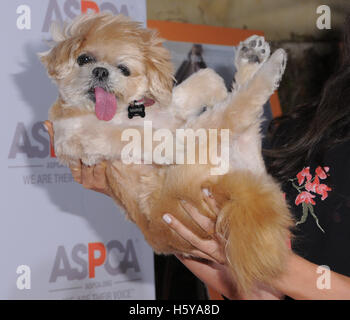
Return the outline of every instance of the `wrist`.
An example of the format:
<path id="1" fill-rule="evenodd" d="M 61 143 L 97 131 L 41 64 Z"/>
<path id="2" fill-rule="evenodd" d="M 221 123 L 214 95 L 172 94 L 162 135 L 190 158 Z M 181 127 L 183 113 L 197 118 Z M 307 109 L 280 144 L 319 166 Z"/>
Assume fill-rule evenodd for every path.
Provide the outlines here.
<path id="1" fill-rule="evenodd" d="M 294 283 L 293 280 L 293 271 L 291 265 L 295 264 L 295 260 L 297 256 L 291 250 L 285 262 L 285 267 L 284 271 L 279 277 L 274 280 L 273 280 L 272 284 L 273 288 L 283 293 L 283 294 L 290 295 L 290 293 L 294 291 L 295 289 L 292 284 Z"/>
<path id="2" fill-rule="evenodd" d="M 285 271 L 279 278 L 275 280 L 273 284 L 274 288 L 280 291 L 284 294 L 294 299 L 313 299 L 318 296 L 319 293 L 317 287 L 317 278 L 319 275 L 317 272 L 317 268 L 318 266 L 304 259 L 291 251 L 289 257 L 287 258 Z"/>

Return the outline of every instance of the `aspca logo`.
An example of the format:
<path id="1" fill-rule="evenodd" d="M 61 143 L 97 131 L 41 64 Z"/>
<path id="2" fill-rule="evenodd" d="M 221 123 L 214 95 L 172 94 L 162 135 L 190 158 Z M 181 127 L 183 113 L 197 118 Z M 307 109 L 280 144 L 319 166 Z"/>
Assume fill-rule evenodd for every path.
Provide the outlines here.
<path id="1" fill-rule="evenodd" d="M 43 125 L 42 122 L 37 122 L 29 129 L 25 127 L 24 123 L 19 122 L 16 127 L 10 148 L 8 156 L 9 159 L 15 159 L 19 154 L 23 154 L 27 156 L 27 158 L 32 159 L 37 158 L 41 159 L 46 158 L 50 155 L 50 156 L 54 157 L 54 153 L 50 146 L 48 134 Z"/>
<path id="2" fill-rule="evenodd" d="M 111 11 L 114 14 L 123 14 L 129 16 L 127 5 L 124 4 L 119 7 L 111 0 L 107 1 L 101 1 L 100 4 L 97 4 L 98 1 L 84 0 L 67 0 L 63 1 L 55 0 L 50 0 L 48 4 L 44 21 L 42 29 L 43 32 L 48 32 L 52 22 L 57 21 L 61 23 L 68 19 L 74 19 L 78 15 L 82 13 L 93 12 Z"/>
<path id="3" fill-rule="evenodd" d="M 81 280 L 87 278 L 95 278 L 95 272 L 96 268 L 104 268 L 107 273 L 112 276 L 116 276 L 121 274 L 125 274 L 129 269 L 134 270 L 134 272 L 140 272 L 140 269 L 135 250 L 132 240 L 129 238 L 124 246 L 119 240 L 112 240 L 105 245 L 100 242 L 84 244 L 82 243 L 76 244 L 69 254 L 64 246 L 60 246 L 58 247 L 54 263 L 49 282 L 56 282 L 57 279 L 62 277 L 68 280 Z"/>

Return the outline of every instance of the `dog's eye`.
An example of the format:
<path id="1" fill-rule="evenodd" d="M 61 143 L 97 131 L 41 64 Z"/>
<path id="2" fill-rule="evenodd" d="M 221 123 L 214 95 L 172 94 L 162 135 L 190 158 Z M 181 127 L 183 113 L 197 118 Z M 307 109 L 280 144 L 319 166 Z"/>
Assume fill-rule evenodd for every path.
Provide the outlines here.
<path id="1" fill-rule="evenodd" d="M 119 66 L 118 64 L 118 69 L 120 69 L 124 76 L 130 76 L 130 70 L 124 65 L 120 64 Z"/>
<path id="2" fill-rule="evenodd" d="M 81 55 L 77 58 L 77 62 L 79 66 L 82 66 L 86 64 L 91 63 L 96 61 L 95 58 L 87 54 L 83 54 Z"/>

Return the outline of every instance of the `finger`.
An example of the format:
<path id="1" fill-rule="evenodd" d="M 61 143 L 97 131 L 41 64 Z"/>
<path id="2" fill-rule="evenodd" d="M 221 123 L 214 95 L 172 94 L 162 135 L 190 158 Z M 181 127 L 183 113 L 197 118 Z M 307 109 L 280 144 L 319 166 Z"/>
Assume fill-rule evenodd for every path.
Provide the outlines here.
<path id="1" fill-rule="evenodd" d="M 212 220 L 205 216 L 200 213 L 197 208 L 193 206 L 187 202 L 183 200 L 182 199 L 181 204 L 184 209 L 193 219 L 203 230 L 209 234 L 213 234 L 215 231 L 215 225 Z"/>
<path id="2" fill-rule="evenodd" d="M 87 166 L 83 164 L 82 165 L 82 169 L 81 174 L 82 180 L 82 184 L 84 188 L 91 189 L 93 186 L 93 171 L 94 167 L 92 166 Z"/>
<path id="3" fill-rule="evenodd" d="M 191 251 L 191 255 L 193 255 L 195 257 L 203 259 L 217 263 L 219 262 L 218 260 L 213 257 L 210 256 L 203 252 L 199 250 L 194 249 L 194 250 Z M 222 263 L 221 261 L 220 263 Z"/>
<path id="4" fill-rule="evenodd" d="M 94 186 L 95 188 L 100 189 L 104 189 L 107 187 L 106 176 L 106 168 L 104 164 L 100 163 L 95 166 L 93 170 Z"/>
<path id="5" fill-rule="evenodd" d="M 53 126 L 51 121 L 49 121 L 47 120 L 43 122 L 43 124 L 48 132 L 50 137 L 50 143 L 52 147 L 54 144 L 54 133 Z"/>
<path id="6" fill-rule="evenodd" d="M 206 255 L 204 255 L 208 257 L 203 259 L 207 260 L 207 261 L 204 261 L 196 260 L 192 257 L 191 256 L 187 256 L 180 254 L 174 254 L 183 264 L 187 265 L 189 263 L 200 264 L 200 265 L 204 264 L 208 264 L 208 260 L 213 262 L 216 263 L 218 262 L 214 260 L 210 257 Z M 201 258 L 203 257 L 199 257 Z"/>
<path id="7" fill-rule="evenodd" d="M 179 254 L 174 254 L 177 258 L 178 259 L 182 262 L 183 262 L 189 258 L 184 256 L 185 255 Z"/>
<path id="8" fill-rule="evenodd" d="M 212 211 L 216 214 L 216 217 L 219 214 L 220 210 L 217 206 L 215 199 L 212 194 L 209 190 L 210 189 L 204 188 L 202 191 L 204 195 L 204 199 L 207 204 Z"/>
<path id="9" fill-rule="evenodd" d="M 163 216 L 163 220 L 180 236 L 185 240 L 191 244 L 196 248 L 191 253 L 195 256 L 202 257 L 206 259 L 221 263 L 224 263 L 224 259 L 220 245 L 217 241 L 213 240 L 205 240 L 200 238 L 171 215 L 167 213 Z"/>
<path id="10" fill-rule="evenodd" d="M 82 183 L 82 165 L 80 161 L 73 165 L 70 165 L 69 167 L 70 169 L 73 177 L 76 182 L 80 184 Z"/>

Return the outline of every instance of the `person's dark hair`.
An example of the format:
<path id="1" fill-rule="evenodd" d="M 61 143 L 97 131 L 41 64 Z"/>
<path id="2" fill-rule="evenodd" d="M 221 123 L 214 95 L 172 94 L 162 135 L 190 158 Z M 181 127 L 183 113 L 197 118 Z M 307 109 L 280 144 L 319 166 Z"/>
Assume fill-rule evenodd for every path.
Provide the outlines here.
<path id="1" fill-rule="evenodd" d="M 285 181 L 291 177 L 315 156 L 319 156 L 319 158 L 322 162 L 324 152 L 339 143 L 350 140 L 350 16 L 348 16 L 345 26 L 342 61 L 334 74 L 326 83 L 320 95 L 314 102 L 296 107 L 287 114 L 273 120 L 270 126 L 270 134 L 273 138 L 272 149 L 264 151 L 269 163 L 268 170 L 274 177 L 281 181 Z"/>

